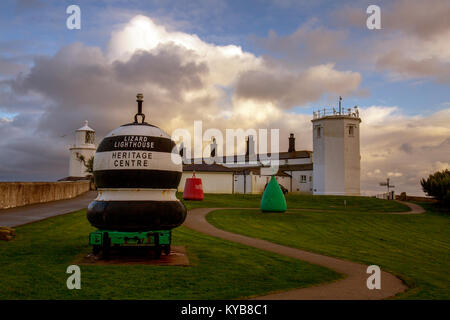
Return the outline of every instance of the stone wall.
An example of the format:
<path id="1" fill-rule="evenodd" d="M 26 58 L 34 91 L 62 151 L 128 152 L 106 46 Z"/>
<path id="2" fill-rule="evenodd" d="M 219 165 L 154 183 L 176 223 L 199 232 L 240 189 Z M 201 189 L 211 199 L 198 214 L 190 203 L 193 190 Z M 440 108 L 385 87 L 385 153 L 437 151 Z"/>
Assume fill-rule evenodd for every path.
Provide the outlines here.
<path id="1" fill-rule="evenodd" d="M 90 187 L 90 183 L 87 179 L 82 181 L 68 182 L 0 182 L 0 209 L 10 208 L 32 204 L 52 201 L 73 198 L 88 191 Z"/>

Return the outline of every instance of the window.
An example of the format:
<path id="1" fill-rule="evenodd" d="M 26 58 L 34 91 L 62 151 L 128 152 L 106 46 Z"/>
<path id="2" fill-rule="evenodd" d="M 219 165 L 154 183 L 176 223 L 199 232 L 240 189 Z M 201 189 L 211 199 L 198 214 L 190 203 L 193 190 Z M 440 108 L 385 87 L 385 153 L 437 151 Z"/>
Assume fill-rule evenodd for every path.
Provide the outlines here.
<path id="1" fill-rule="evenodd" d="M 301 175 L 301 183 L 306 183 L 307 179 L 306 175 Z"/>
<path id="2" fill-rule="evenodd" d="M 349 126 L 348 129 L 348 135 L 352 137 L 354 136 L 354 128 L 356 127 L 352 126 Z"/>
<path id="3" fill-rule="evenodd" d="M 322 134 L 322 130 L 320 129 L 322 129 L 319 125 L 316 129 L 317 133 L 317 138 L 320 138 Z"/>
<path id="4" fill-rule="evenodd" d="M 85 137 L 85 143 L 88 144 L 94 144 L 95 136 L 95 132 L 93 132 L 87 131 Z"/>

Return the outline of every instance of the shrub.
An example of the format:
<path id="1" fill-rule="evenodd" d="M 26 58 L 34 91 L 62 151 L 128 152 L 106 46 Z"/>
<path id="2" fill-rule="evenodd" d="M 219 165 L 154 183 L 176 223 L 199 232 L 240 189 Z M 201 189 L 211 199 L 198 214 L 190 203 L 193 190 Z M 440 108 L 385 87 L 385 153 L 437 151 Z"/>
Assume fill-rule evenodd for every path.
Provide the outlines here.
<path id="1" fill-rule="evenodd" d="M 440 204 L 445 206 L 450 207 L 450 170 L 446 169 L 445 170 L 436 172 L 432 174 L 426 179 L 421 179 L 420 183 L 421 183 L 423 191 L 428 195 L 433 197 L 438 200 Z"/>

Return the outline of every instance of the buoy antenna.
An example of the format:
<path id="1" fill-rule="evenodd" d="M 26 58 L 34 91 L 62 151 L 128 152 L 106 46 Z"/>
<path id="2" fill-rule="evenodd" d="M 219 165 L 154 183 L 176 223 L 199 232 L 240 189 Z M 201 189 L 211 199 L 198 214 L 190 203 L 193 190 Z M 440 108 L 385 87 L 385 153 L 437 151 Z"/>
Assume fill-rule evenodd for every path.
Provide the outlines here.
<path id="1" fill-rule="evenodd" d="M 145 117 L 145 116 L 142 112 L 142 105 L 144 98 L 143 94 L 142 93 L 138 93 L 136 97 L 137 99 L 138 107 L 138 111 L 136 115 L 135 113 L 135 119 L 134 123 L 139 123 L 137 118 L 138 118 L 139 115 L 140 117 L 141 115 L 142 119 L 141 123 L 144 123 Z"/>

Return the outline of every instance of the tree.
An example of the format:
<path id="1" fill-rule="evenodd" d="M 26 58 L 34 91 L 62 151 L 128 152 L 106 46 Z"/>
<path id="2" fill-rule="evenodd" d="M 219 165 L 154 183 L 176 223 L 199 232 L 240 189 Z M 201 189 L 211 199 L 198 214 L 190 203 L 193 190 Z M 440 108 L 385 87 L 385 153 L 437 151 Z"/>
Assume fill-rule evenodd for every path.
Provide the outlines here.
<path id="1" fill-rule="evenodd" d="M 78 158 L 79 162 L 80 160 L 86 168 L 85 172 L 88 173 L 89 173 L 90 186 L 91 190 L 96 190 L 95 181 L 93 175 L 93 170 L 94 156 L 91 156 L 86 162 L 86 158 L 82 155 L 79 155 Z"/>
<path id="2" fill-rule="evenodd" d="M 93 156 L 91 157 L 86 161 L 86 159 L 83 155 L 79 155 L 78 158 L 78 160 L 82 162 L 86 168 L 85 172 L 92 174 L 93 172 L 93 166 L 94 158 Z"/>
<path id="3" fill-rule="evenodd" d="M 423 190 L 427 195 L 432 197 L 439 201 L 439 203 L 445 206 L 450 206 L 450 170 L 446 169 L 445 170 L 439 171 L 432 174 L 426 179 L 422 178 L 420 182 Z"/>

